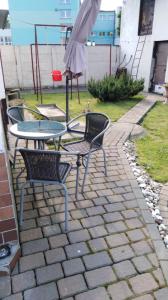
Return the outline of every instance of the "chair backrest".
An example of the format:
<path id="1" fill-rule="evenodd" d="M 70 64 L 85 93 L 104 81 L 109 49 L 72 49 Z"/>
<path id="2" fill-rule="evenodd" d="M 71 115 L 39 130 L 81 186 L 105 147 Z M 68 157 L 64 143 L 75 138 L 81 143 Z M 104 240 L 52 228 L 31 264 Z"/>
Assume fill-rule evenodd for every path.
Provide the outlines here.
<path id="1" fill-rule="evenodd" d="M 19 149 L 19 150 L 24 160 L 26 169 L 27 171 L 27 179 L 29 180 L 56 181 L 61 182 L 60 170 L 59 166 L 61 155 L 59 151 L 39 150 L 32 150 L 23 148 Z"/>
<path id="2" fill-rule="evenodd" d="M 90 142 L 99 134 L 106 129 L 110 121 L 108 117 L 106 115 L 99 113 L 87 113 L 86 116 L 86 124 L 84 138 L 86 141 Z M 103 142 L 104 133 L 94 142 L 99 146 L 101 146 Z"/>
<path id="3" fill-rule="evenodd" d="M 8 116 L 11 121 L 12 124 L 18 123 L 24 121 L 24 108 L 20 106 L 12 106 L 14 107 L 9 107 L 7 111 Z"/>
<path id="4" fill-rule="evenodd" d="M 5 98 L 3 99 L 1 99 L 0 102 L 0 107 L 2 119 L 4 130 L 5 135 L 6 143 L 8 149 L 10 148 L 9 145 L 7 133 L 8 129 L 8 125 L 9 121 L 8 123 L 7 108 L 7 103 Z"/>

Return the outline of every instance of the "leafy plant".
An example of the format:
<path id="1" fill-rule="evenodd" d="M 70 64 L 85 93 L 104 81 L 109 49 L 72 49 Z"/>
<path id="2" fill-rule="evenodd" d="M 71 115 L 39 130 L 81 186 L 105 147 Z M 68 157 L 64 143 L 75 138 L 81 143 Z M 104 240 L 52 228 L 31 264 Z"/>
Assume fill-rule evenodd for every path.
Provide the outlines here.
<path id="1" fill-rule="evenodd" d="M 129 99 L 128 98 L 138 94 L 139 92 L 143 90 L 144 86 L 144 81 L 143 79 L 139 80 L 133 80 L 130 76 L 123 74 L 117 78 L 114 76 L 106 76 L 102 79 L 104 80 L 99 80 L 97 81 L 92 78 L 88 83 L 88 89 L 91 94 L 94 98 L 97 98 L 104 102 L 111 102 L 120 100 Z"/>

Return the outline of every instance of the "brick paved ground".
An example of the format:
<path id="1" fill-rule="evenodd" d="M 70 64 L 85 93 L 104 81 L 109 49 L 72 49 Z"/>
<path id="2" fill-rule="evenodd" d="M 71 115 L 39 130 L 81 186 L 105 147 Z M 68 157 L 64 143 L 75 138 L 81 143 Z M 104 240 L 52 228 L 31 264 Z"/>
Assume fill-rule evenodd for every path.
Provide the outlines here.
<path id="1" fill-rule="evenodd" d="M 106 139 L 106 151 L 108 158 L 108 178 L 103 175 L 103 158 L 101 152 L 93 156 L 89 170 L 89 174 L 84 195 L 81 194 L 77 202 L 74 195 L 75 177 L 73 171 L 67 182 L 69 194 L 69 223 L 70 229 L 68 233 L 64 233 L 64 199 L 61 191 L 52 186 L 47 186 L 44 199 L 41 186 L 36 188 L 36 200 L 34 201 L 32 188 L 26 188 L 24 211 L 24 225 L 20 232 L 20 238 L 22 255 L 12 274 L 11 278 L 0 279 L 0 291 L 2 300 L 53 300 L 57 299 L 76 300 L 122 300 L 126 299 L 147 300 L 155 299 L 160 300 L 168 299 L 168 253 L 161 240 L 156 226 L 148 211 L 142 194 L 131 170 L 122 148 L 122 144 L 130 133 L 130 128 L 126 127 L 117 136 L 112 127 Z M 17 160 L 17 168 L 13 171 L 14 185 L 16 176 L 22 166 L 22 162 Z M 19 211 L 19 190 L 15 187 L 15 193 L 18 213 Z M 20 179 L 20 183 L 25 180 L 25 173 Z M 81 168 L 81 179 L 83 171 Z"/>

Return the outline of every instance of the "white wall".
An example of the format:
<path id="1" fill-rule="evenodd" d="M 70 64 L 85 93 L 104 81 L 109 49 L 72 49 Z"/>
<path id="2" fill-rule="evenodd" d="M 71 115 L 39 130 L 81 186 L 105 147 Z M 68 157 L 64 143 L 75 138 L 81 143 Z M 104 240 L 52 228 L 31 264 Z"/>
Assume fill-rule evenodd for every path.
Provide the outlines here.
<path id="1" fill-rule="evenodd" d="M 0 62 L 0 99 L 6 98 L 5 97 L 5 91 L 3 78 L 2 69 L 1 60 Z"/>
<path id="2" fill-rule="evenodd" d="M 155 8 L 153 24 L 153 28 L 152 35 L 147 36 L 147 37 L 138 74 L 138 78 L 145 78 L 145 90 L 147 91 L 149 87 L 152 70 L 153 63 L 152 61 L 154 41 L 163 41 L 168 40 L 168 18 L 167 14 L 168 10 L 168 0 L 155 0 Z M 134 55 L 138 39 L 138 34 L 139 16 L 140 0 L 127 0 L 123 7 L 122 13 L 121 32 L 120 41 L 121 51 L 122 55 L 126 54 L 127 56 Z M 131 62 L 128 67 L 129 72 L 131 68 Z"/>
<path id="3" fill-rule="evenodd" d="M 20 88 L 33 88 L 33 84 L 32 67 L 30 46 L 1 46 L 0 49 L 1 49 L 3 65 L 5 81 L 5 86 L 9 88 L 19 87 Z M 91 77 L 98 79 L 102 79 L 105 75 L 110 73 L 110 46 L 97 46 L 93 47 L 87 47 L 87 59 L 88 63 L 85 75 L 79 78 L 79 84 L 86 84 Z M 39 46 L 39 57 L 41 77 L 42 87 L 52 87 L 53 83 L 51 74 L 52 70 L 56 69 L 64 71 L 64 66 L 63 59 L 65 51 L 63 46 Z M 111 52 L 111 71 L 113 75 L 116 70 L 118 63 L 116 59 L 116 52 L 119 47 L 112 47 Z M 54 82 L 54 86 L 65 85 L 65 79 L 63 79 L 63 82 L 55 83 Z M 33 48 L 33 55 L 35 63 L 35 53 Z M 73 84 L 76 84 L 75 80 Z"/>

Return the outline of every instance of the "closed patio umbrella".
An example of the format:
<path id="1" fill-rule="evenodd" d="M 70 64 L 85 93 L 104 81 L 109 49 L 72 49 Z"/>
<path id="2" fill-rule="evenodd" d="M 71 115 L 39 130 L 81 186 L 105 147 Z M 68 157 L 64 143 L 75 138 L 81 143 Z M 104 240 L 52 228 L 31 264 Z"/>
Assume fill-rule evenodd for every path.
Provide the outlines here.
<path id="1" fill-rule="evenodd" d="M 86 68 L 86 55 L 85 44 L 91 32 L 93 26 L 96 20 L 99 10 L 100 10 L 101 0 L 84 0 L 81 6 L 78 14 L 71 34 L 70 39 L 66 48 L 64 59 L 66 71 L 66 120 L 68 123 L 69 117 L 69 107 L 68 103 L 69 99 L 69 78 L 77 78 L 82 75 L 82 73 Z"/>

